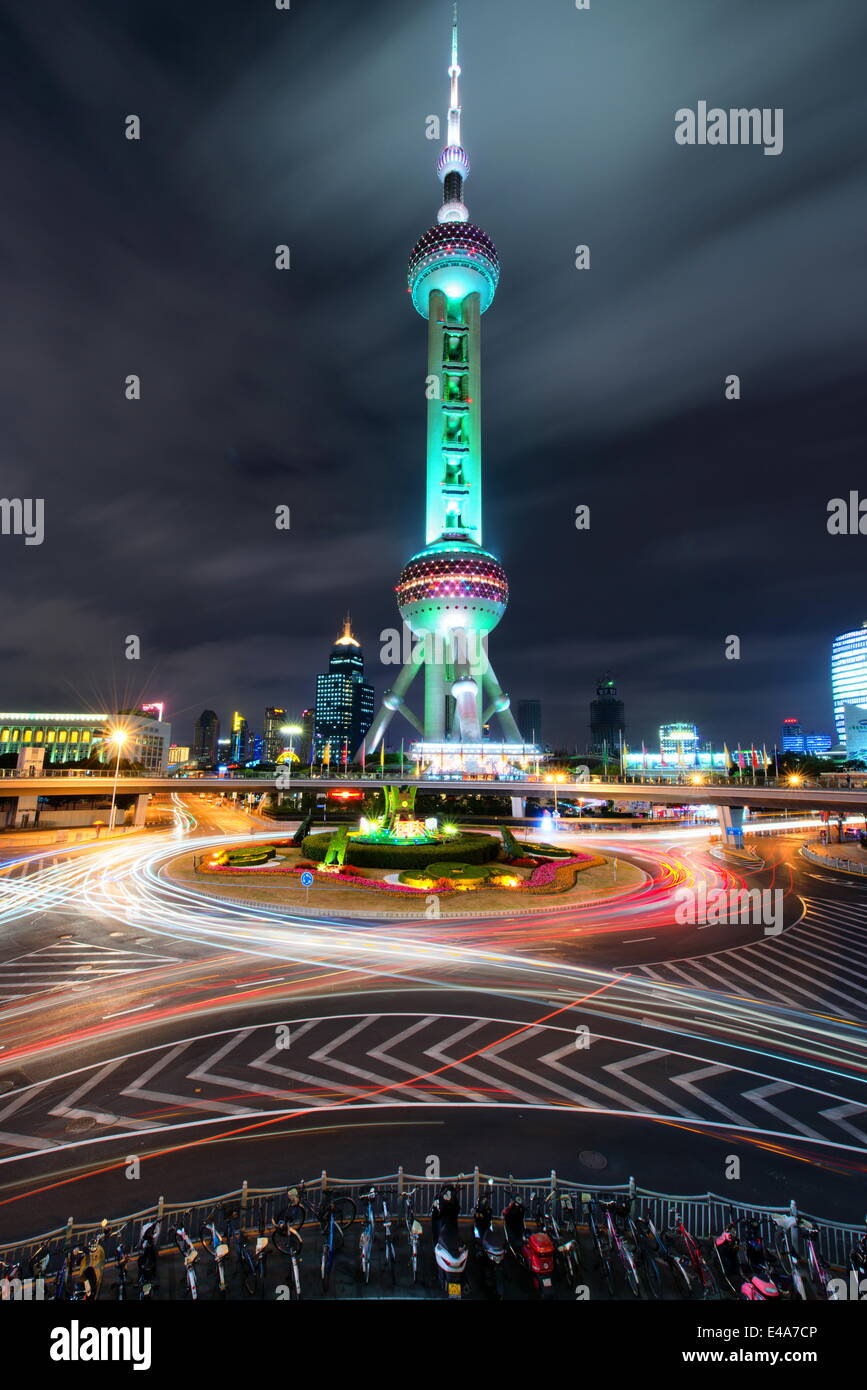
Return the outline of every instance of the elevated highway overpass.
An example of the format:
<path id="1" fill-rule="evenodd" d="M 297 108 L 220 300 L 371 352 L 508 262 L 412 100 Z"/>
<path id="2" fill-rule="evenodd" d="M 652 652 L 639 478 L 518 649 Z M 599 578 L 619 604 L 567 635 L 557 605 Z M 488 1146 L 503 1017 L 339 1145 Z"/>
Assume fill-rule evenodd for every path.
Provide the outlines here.
<path id="1" fill-rule="evenodd" d="M 867 813 L 867 787 L 846 788 L 817 786 L 704 784 L 685 783 L 566 781 L 556 783 L 558 796 L 570 800 L 603 800 L 618 803 L 640 801 L 660 806 L 713 805 L 718 809 L 721 825 L 727 834 L 737 837 L 745 809 L 828 813 L 832 817 Z M 333 777 L 299 778 L 281 791 L 324 791 L 349 788 L 368 791 L 385 786 L 415 785 L 428 791 L 510 797 L 514 815 L 523 814 L 526 797 L 550 798 L 554 787 L 543 779 L 496 781 L 481 779 L 440 780 L 373 776 L 358 778 Z M 157 793 L 190 794 L 217 792 L 227 795 L 262 794 L 276 789 L 274 776 L 229 777 L 216 775 L 191 778 L 144 776 L 120 776 L 117 781 L 118 798 L 134 798 L 134 823 L 143 825 L 148 796 Z M 11 823 L 21 824 L 22 808 L 35 809 L 38 798 L 82 798 L 102 802 L 113 792 L 114 778 L 110 776 L 65 773 L 32 777 L 0 776 L 0 798 L 17 798 L 17 812 Z"/>

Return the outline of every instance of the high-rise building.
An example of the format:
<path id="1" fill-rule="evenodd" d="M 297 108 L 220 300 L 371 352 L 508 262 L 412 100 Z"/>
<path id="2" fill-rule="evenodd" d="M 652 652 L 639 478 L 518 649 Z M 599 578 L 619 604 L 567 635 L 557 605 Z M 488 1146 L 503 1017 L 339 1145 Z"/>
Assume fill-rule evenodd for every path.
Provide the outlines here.
<path id="1" fill-rule="evenodd" d="M 249 748 L 249 739 L 247 719 L 241 712 L 234 710 L 232 724 L 231 761 L 243 764 L 247 760 Z"/>
<path id="2" fill-rule="evenodd" d="M 529 745 L 536 745 L 541 743 L 541 704 L 539 700 L 531 699 L 526 699 L 518 702 L 517 713 L 517 722 L 522 742 Z"/>
<path id="3" fill-rule="evenodd" d="M 330 655 L 328 671 L 317 676 L 314 721 L 315 755 L 321 759 L 327 746 L 331 764 L 353 759 L 368 732 L 373 718 L 374 702 L 374 689 L 364 678 L 364 663 L 361 645 L 351 632 L 350 618 L 346 617 L 343 634 L 336 641 Z"/>
<path id="4" fill-rule="evenodd" d="M 422 740 L 412 746 L 411 756 L 427 768 L 480 770 L 497 766 L 506 756 L 520 756 L 521 737 L 506 694 L 502 691 L 488 656 L 487 639 L 504 614 L 508 600 L 507 574 L 496 555 L 482 547 L 482 493 L 480 320 L 494 299 L 500 272 L 497 250 L 488 235 L 470 221 L 462 190 L 471 165 L 461 141 L 457 14 L 451 31 L 450 96 L 446 141 L 436 168 L 444 189 L 436 223 L 425 232 L 409 255 L 408 286 L 414 308 L 427 323 L 427 379 L 437 386 L 428 392 L 427 414 L 425 546 L 406 563 L 396 587 L 399 613 L 413 636 L 413 655 L 403 661 L 394 685 L 385 695 L 366 742 L 369 754 L 377 748 L 394 714 L 399 712 L 424 733 Z M 408 712 L 405 698 L 413 679 L 424 670 L 424 723 Z M 495 714 L 508 744 L 482 740 L 482 728 Z"/>
<path id="5" fill-rule="evenodd" d="M 598 754 L 618 755 L 625 735 L 625 713 L 623 701 L 618 698 L 614 681 L 610 676 L 606 675 L 599 679 L 596 690 L 596 698 L 590 704 L 590 722 L 591 750 Z"/>
<path id="6" fill-rule="evenodd" d="M 276 763 L 277 759 L 288 744 L 288 737 L 281 733 L 281 728 L 292 722 L 288 719 L 286 709 L 282 707 L 266 707 L 265 714 L 263 740 L 263 753 L 265 761 Z"/>
<path id="7" fill-rule="evenodd" d="M 310 762 L 313 745 L 315 714 L 314 709 L 306 709 L 302 711 L 299 723 L 302 730 L 297 748 L 300 764 L 306 766 Z"/>
<path id="8" fill-rule="evenodd" d="M 214 768 L 217 764 L 217 748 L 220 735 L 220 721 L 215 711 L 205 708 L 194 725 L 193 752 L 193 757 L 200 768 Z"/>
<path id="9" fill-rule="evenodd" d="M 845 746 L 846 728 L 844 704 L 867 705 L 867 621 L 860 628 L 835 637 L 832 647 L 831 670 L 834 717 L 838 742 Z"/>

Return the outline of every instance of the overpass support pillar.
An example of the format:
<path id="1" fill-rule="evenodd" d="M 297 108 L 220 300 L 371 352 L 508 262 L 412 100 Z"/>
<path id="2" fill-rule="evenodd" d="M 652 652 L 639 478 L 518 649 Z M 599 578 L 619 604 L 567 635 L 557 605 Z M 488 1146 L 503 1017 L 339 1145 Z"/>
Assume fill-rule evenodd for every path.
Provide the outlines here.
<path id="1" fill-rule="evenodd" d="M 132 823 L 133 826 L 140 827 L 145 825 L 148 805 L 148 794 L 142 793 L 136 797 L 134 807 L 134 813 Z"/>
<path id="2" fill-rule="evenodd" d="M 526 811 L 526 798 L 514 795 L 511 799 L 511 812 L 512 818 L 524 818 Z"/>
<path id="3" fill-rule="evenodd" d="M 30 796 L 18 795 L 14 821 L 15 827 L 32 827 L 36 825 L 38 813 L 38 796 Z"/>
<path id="4" fill-rule="evenodd" d="M 724 842 L 729 846 L 735 848 L 743 848 L 743 830 L 744 810 L 742 806 L 721 806 L 717 810 L 720 827 Z"/>

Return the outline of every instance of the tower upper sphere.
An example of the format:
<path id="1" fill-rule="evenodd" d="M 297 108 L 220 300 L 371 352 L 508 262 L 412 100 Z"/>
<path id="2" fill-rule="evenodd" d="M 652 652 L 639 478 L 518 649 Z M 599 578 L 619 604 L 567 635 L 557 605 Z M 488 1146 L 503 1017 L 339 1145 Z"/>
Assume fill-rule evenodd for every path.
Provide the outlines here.
<path id="1" fill-rule="evenodd" d="M 410 254 L 408 280 L 414 306 L 423 317 L 429 318 L 429 292 L 440 289 L 449 301 L 460 302 L 470 293 L 479 292 L 481 313 L 490 306 L 497 286 L 500 269 L 496 248 L 486 233 L 469 221 L 469 214 L 463 200 L 463 183 L 470 170 L 469 158 L 461 142 L 461 116 L 459 82 L 457 2 L 454 4 L 451 61 L 449 66 L 450 94 L 447 137 L 437 163 L 437 173 L 443 185 L 443 198 L 437 224 L 424 233 Z"/>

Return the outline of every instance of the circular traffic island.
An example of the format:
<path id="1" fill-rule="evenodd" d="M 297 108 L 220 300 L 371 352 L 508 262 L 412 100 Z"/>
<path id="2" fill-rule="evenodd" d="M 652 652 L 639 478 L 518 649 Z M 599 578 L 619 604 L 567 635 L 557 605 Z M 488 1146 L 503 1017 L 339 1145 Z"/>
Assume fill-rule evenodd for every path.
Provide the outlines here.
<path id="1" fill-rule="evenodd" d="M 351 835 L 348 841 L 346 857 L 356 867 L 394 871 L 425 868 L 434 864 L 480 865 L 496 859 L 503 847 L 499 837 L 481 833 L 458 833 L 441 842 L 413 843 L 410 839 L 405 844 L 359 835 Z M 301 847 L 303 857 L 316 863 L 324 862 L 336 832 L 319 832 L 306 836 Z"/>

